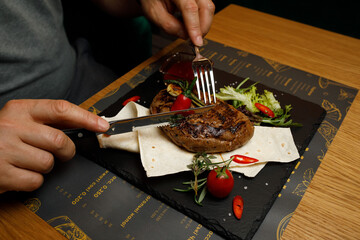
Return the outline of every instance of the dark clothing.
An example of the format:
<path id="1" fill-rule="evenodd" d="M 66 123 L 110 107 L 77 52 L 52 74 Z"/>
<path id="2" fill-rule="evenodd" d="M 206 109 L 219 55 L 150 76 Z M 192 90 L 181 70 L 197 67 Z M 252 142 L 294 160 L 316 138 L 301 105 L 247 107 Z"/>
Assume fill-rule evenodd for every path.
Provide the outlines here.
<path id="1" fill-rule="evenodd" d="M 0 109 L 9 99 L 24 98 L 63 98 L 68 96 L 70 87 L 75 73 L 76 57 L 74 49 L 70 45 L 63 27 L 62 10 L 62 6 L 60 0 L 54 0 L 50 1 L 42 0 L 0 0 L 0 27 L 1 31 L 0 38 Z"/>
<path id="2" fill-rule="evenodd" d="M 151 55 L 151 28 L 149 23 L 142 17 L 130 19 L 105 18 L 106 15 L 88 3 L 91 9 L 86 8 L 84 0 L 77 2 L 65 9 L 67 20 L 64 28 L 64 17 L 62 0 L 0 0 L 0 110 L 7 101 L 14 99 L 66 99 L 78 105 Z M 89 15 L 79 14 L 78 9 L 89 9 Z M 99 23 L 106 23 L 102 28 Z M 150 48 L 150 52 L 144 50 Z"/>

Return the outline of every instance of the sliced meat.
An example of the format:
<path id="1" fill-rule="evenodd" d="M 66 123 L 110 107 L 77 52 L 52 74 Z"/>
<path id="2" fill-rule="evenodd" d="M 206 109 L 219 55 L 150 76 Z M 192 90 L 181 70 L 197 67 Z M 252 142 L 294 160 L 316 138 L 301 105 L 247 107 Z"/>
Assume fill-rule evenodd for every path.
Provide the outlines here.
<path id="1" fill-rule="evenodd" d="M 215 107 L 208 111 L 200 114 L 195 114 L 188 116 L 178 124 L 172 127 L 162 127 L 163 132 L 177 145 L 191 152 L 201 152 L 214 153 L 232 151 L 242 146 L 250 140 L 254 132 L 254 128 L 248 117 L 230 105 L 223 101 L 217 100 Z M 170 111 L 171 106 L 175 98 L 167 94 L 166 90 L 162 90 L 154 99 L 150 108 L 151 113 L 156 113 Z"/>

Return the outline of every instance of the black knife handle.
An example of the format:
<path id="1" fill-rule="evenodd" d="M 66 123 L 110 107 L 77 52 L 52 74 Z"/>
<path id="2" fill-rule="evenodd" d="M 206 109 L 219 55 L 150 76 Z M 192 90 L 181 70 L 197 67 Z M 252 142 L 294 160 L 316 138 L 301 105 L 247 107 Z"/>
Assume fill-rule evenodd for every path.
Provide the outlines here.
<path id="1" fill-rule="evenodd" d="M 76 142 L 81 139 L 91 138 L 95 137 L 95 133 L 91 131 L 87 130 L 83 128 L 77 128 L 73 129 L 67 129 L 62 131 L 74 142 Z"/>

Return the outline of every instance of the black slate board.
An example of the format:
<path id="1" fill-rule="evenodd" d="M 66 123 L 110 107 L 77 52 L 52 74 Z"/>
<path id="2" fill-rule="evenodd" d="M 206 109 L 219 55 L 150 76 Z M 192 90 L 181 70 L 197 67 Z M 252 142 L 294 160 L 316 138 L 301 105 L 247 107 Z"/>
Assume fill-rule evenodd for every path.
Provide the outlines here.
<path id="1" fill-rule="evenodd" d="M 181 183 L 194 178 L 190 172 L 185 172 L 161 177 L 147 178 L 141 163 L 139 154 L 110 149 L 99 149 L 97 139 L 84 139 L 77 143 L 78 152 L 133 184 L 137 187 L 192 218 L 211 230 L 227 239 L 251 239 L 259 227 L 297 163 L 297 160 L 290 163 L 270 163 L 254 178 L 249 178 L 237 173 L 233 173 L 235 181 L 234 188 L 230 196 L 225 199 L 219 200 L 207 195 L 202 207 L 195 204 L 193 200 L 193 193 L 180 193 L 173 190 L 174 187 L 181 188 Z M 257 84 L 258 90 L 266 89 L 272 91 L 283 105 L 292 104 L 292 117 L 294 121 L 302 123 L 304 127 L 291 129 L 300 155 L 302 155 L 326 114 L 325 110 L 318 105 L 288 94 Z M 106 109 L 100 115 L 109 117 L 113 116 L 121 110 L 123 101 L 132 96 L 137 95 L 141 96 L 140 105 L 148 107 L 156 93 L 164 87 L 161 74 L 156 72 L 139 85 Z M 214 73 L 218 88 L 235 83 L 234 87 L 244 79 L 220 70 L 215 69 Z M 234 218 L 229 218 L 229 214 L 232 214 L 232 197 L 240 194 L 244 200 L 244 210 L 241 221 Z M 246 86 L 254 82 L 248 81 Z"/>

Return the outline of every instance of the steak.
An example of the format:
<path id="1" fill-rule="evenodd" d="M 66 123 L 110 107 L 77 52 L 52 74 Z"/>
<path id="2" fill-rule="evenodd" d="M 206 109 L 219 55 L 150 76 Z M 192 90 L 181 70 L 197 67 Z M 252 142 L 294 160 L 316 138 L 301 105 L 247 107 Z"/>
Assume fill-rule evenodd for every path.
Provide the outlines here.
<path id="1" fill-rule="evenodd" d="M 254 132 L 254 128 L 248 117 L 224 101 L 217 99 L 217 102 L 213 108 L 208 111 L 202 113 L 189 115 L 174 126 L 161 127 L 164 133 L 177 145 L 191 152 L 198 152 L 215 153 L 232 151 L 246 144 L 251 138 Z M 153 114 L 163 112 L 168 112 L 176 98 L 168 94 L 165 88 L 157 94 L 153 100 L 150 107 L 150 112 Z"/>

